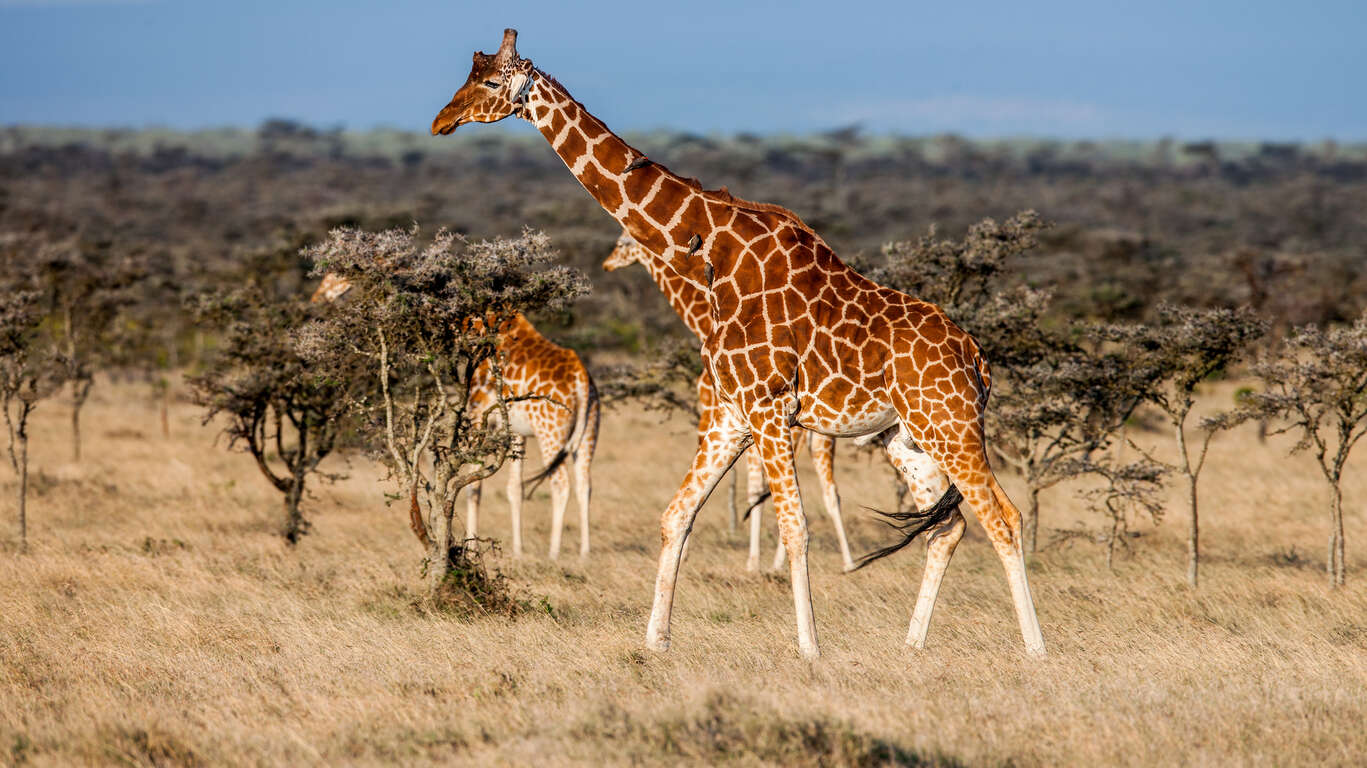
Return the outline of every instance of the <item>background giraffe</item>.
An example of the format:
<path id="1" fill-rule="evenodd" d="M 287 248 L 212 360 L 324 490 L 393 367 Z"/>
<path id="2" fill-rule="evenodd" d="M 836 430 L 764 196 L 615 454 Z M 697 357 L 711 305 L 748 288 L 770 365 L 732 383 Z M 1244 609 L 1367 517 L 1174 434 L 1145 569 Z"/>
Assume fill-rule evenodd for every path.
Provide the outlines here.
<path id="1" fill-rule="evenodd" d="M 509 426 L 514 443 L 507 484 L 512 533 L 512 554 L 522 556 L 521 511 L 523 496 L 523 457 L 526 437 L 535 437 L 545 465 L 532 482 L 549 476 L 553 509 L 548 557 L 558 557 L 572 478 L 580 514 L 580 556 L 586 556 L 590 551 L 589 512 L 591 490 L 590 469 L 599 431 L 600 403 L 594 382 L 577 354 L 544 338 L 520 312 L 497 332 L 505 398 L 513 401 L 508 403 Z M 496 405 L 496 382 L 489 360 L 477 369 L 471 383 L 470 412 L 479 414 Z M 351 288 L 344 278 L 328 273 L 316 291 L 312 300 L 335 301 Z M 482 494 L 482 483 L 477 482 L 468 487 L 466 537 L 476 537 L 478 529 L 478 511 Z"/>
<path id="2" fill-rule="evenodd" d="M 697 258 L 705 261 L 714 330 L 703 346 L 704 365 L 711 371 L 719 403 L 683 483 L 662 518 L 662 547 L 646 644 L 657 651 L 669 648 L 670 618 L 681 553 L 697 513 L 726 470 L 753 442 L 760 450 L 789 560 L 800 652 L 809 659 L 819 655 L 807 564 L 808 536 L 796 476 L 790 427 L 795 424 L 836 436 L 868 435 L 899 427 L 884 443 L 890 458 L 914 487 L 921 512 L 905 539 L 929 531 L 927 566 L 908 634 L 908 644 L 921 646 L 945 567 L 965 528 L 957 504 L 966 502 L 985 529 L 1005 569 L 1027 653 L 1043 655 L 1045 648 L 1026 575 L 1018 512 L 995 479 L 988 460 L 983 420 L 991 379 L 977 343 L 937 307 L 875 284 L 840 261 L 826 244 L 794 214 L 778 206 L 744 201 L 670 172 L 623 141 L 573 99 L 565 88 L 515 52 L 516 30 L 507 29 L 497 55 L 474 54 L 470 76 L 433 121 L 432 133 L 445 135 L 467 122 L 492 122 L 516 115 L 532 121 L 588 192 L 638 243 L 682 272 Z"/>
<path id="3" fill-rule="evenodd" d="M 627 233 L 623 233 L 602 268 L 610 272 L 638 262 L 648 271 L 672 307 L 701 344 L 711 333 L 711 316 L 706 294 L 702 265 L 695 264 L 685 273 L 677 272 L 636 243 Z M 845 571 L 855 568 L 841 516 L 840 499 L 834 473 L 835 438 L 794 426 L 791 434 L 795 445 L 805 435 L 808 439 L 809 452 L 816 470 L 824 505 L 835 527 Z M 747 570 L 756 571 L 759 565 L 761 515 L 756 506 L 761 500 L 766 484 L 760 462 L 753 456 L 747 459 L 747 491 L 746 506 L 750 514 L 750 539 Z M 714 414 L 701 413 L 702 404 L 718 405 L 710 379 L 705 372 L 698 380 L 700 411 L 700 433 L 714 419 Z M 776 570 L 784 564 L 785 550 L 780 536 L 771 568 Z"/>

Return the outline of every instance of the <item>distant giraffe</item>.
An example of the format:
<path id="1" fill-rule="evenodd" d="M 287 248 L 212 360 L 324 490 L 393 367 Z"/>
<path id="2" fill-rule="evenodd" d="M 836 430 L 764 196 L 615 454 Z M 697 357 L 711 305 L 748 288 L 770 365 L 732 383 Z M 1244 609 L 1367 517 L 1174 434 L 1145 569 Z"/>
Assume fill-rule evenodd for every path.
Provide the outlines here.
<path id="1" fill-rule="evenodd" d="M 590 466 L 598 438 L 600 403 L 594 382 L 577 354 L 545 339 L 520 312 L 498 331 L 498 347 L 502 365 L 505 398 L 523 398 L 508 403 L 509 425 L 514 441 L 507 486 L 512 528 L 512 555 L 522 556 L 521 513 L 523 490 L 523 458 L 525 437 L 535 437 L 545 465 L 540 476 L 549 475 L 552 499 L 552 517 L 549 555 L 553 560 L 559 554 L 572 474 L 580 515 L 580 556 L 589 554 Z M 497 398 L 490 360 L 478 367 L 472 380 L 469 405 L 471 413 L 482 413 L 495 405 Z M 344 277 L 328 273 L 316 291 L 313 301 L 336 301 L 351 288 Z M 466 536 L 475 538 L 478 528 L 478 512 L 483 486 L 478 481 L 469 487 L 467 499 Z M 423 533 L 415 522 L 414 529 L 421 539 Z"/>
<path id="2" fill-rule="evenodd" d="M 686 273 L 677 272 L 636 243 L 627 233 L 623 233 L 602 267 L 609 272 L 637 263 L 647 270 L 672 307 L 689 329 L 702 342 L 710 335 L 712 323 L 701 264 L 689 264 Z M 796 445 L 803 435 L 807 436 L 809 449 L 816 471 L 825 507 L 835 527 L 844 568 L 847 572 L 855 567 L 850 551 L 841 515 L 840 499 L 834 473 L 835 438 L 794 426 L 791 432 Z M 747 459 L 747 507 L 750 511 L 750 538 L 747 570 L 756 571 L 759 567 L 761 516 L 757 508 L 766 484 L 761 463 L 753 456 Z M 698 381 L 700 412 L 704 404 L 715 408 L 717 401 L 709 377 L 705 372 Z M 778 570 L 785 561 L 785 551 L 780 537 L 771 569 Z M 711 413 L 700 413 L 700 435 L 716 416 Z"/>
<path id="3" fill-rule="evenodd" d="M 1003 565 L 1027 653 L 1043 656 L 1045 647 L 1028 582 L 1020 536 L 1020 514 L 995 479 L 988 460 L 984 423 L 991 376 L 978 344 L 937 307 L 872 282 L 840 261 L 824 241 L 794 214 L 779 206 L 745 201 L 673 173 L 624 142 L 570 96 L 565 88 L 515 52 L 516 30 L 507 29 L 497 55 L 474 54 L 470 76 L 432 122 L 432 133 L 446 135 L 468 122 L 492 122 L 516 115 L 532 122 L 588 192 L 643 247 L 681 272 L 700 259 L 705 265 L 713 330 L 701 350 L 719 402 L 683 483 L 661 519 L 662 546 L 646 643 L 651 650 L 668 650 L 672 607 L 681 555 L 697 513 L 728 468 L 753 442 L 761 453 L 789 562 L 801 655 L 819 657 L 807 562 L 808 537 L 794 463 L 792 424 L 835 436 L 858 436 L 897 431 L 882 441 L 890 457 L 914 487 L 920 512 L 908 527 L 904 544 L 923 531 L 930 535 L 926 568 L 906 641 L 922 647 L 944 570 L 965 528 L 958 504 L 965 501 L 985 529 Z"/>

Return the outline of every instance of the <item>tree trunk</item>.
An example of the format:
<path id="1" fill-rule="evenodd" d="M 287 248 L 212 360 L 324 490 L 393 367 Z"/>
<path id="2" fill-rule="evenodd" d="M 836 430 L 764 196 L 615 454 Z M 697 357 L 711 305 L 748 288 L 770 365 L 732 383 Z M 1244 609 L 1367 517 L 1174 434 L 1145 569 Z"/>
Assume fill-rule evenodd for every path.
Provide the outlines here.
<path id="1" fill-rule="evenodd" d="M 1188 535 L 1188 549 L 1187 580 L 1190 587 L 1197 587 L 1199 582 L 1199 525 L 1197 487 L 1197 478 L 1188 471 L 1190 525 Z"/>
<path id="2" fill-rule="evenodd" d="M 26 505 L 28 470 L 28 438 L 26 432 L 27 406 L 22 406 L 23 410 L 19 421 L 17 438 L 19 445 L 18 468 L 18 516 L 21 552 L 27 552 L 27 532 Z"/>
<path id="3" fill-rule="evenodd" d="M 1184 425 L 1186 416 L 1184 412 L 1175 422 L 1176 438 L 1182 471 L 1188 480 L 1189 490 L 1189 525 L 1187 547 L 1187 583 L 1194 588 L 1198 586 L 1199 578 L 1199 521 L 1196 477 L 1192 470 L 1185 438 Z"/>
<path id="4" fill-rule="evenodd" d="M 73 462 L 80 462 L 81 458 L 81 443 L 80 418 L 81 404 L 77 402 L 73 402 L 71 410 L 71 422 L 72 436 Z"/>
<path id="5" fill-rule="evenodd" d="M 74 461 L 79 462 L 81 458 L 82 441 L 80 427 L 80 414 L 85 404 L 88 400 L 89 394 L 93 385 L 93 378 L 77 378 L 72 381 L 71 421 L 73 445 L 73 453 Z"/>
<path id="6" fill-rule="evenodd" d="M 1112 508 L 1112 527 L 1107 541 L 1106 562 L 1106 566 L 1109 571 L 1113 571 L 1113 557 L 1117 541 L 1120 534 L 1120 521 L 1116 511 Z"/>
<path id="7" fill-rule="evenodd" d="M 443 498 L 434 498 L 431 507 L 437 510 L 435 525 L 429 532 L 430 544 L 428 551 L 427 576 L 431 593 L 435 597 L 451 569 L 451 550 L 454 545 L 453 530 L 454 505 Z"/>
<path id="8" fill-rule="evenodd" d="M 1039 489 L 1033 486 L 1029 489 L 1027 510 L 1022 525 L 1023 533 L 1022 537 L 1026 555 L 1033 555 L 1037 549 L 1037 539 L 1039 508 Z"/>
<path id="9" fill-rule="evenodd" d="M 291 487 L 284 494 L 284 508 L 285 518 L 283 532 L 284 537 L 290 545 L 295 545 L 307 531 L 309 526 L 302 516 L 299 507 L 304 489 L 304 477 L 298 475 L 292 479 Z"/>
<path id="10" fill-rule="evenodd" d="M 1338 483 L 1334 483 L 1332 490 L 1331 521 L 1329 540 L 1329 554 L 1327 568 L 1331 586 L 1337 588 L 1345 585 L 1346 579 L 1345 547 L 1344 536 L 1342 502 L 1342 494 Z"/>
<path id="11" fill-rule="evenodd" d="M 170 384 L 168 376 L 168 381 L 163 384 L 162 391 L 162 396 L 160 406 L 160 421 L 163 438 L 170 438 L 169 427 Z"/>

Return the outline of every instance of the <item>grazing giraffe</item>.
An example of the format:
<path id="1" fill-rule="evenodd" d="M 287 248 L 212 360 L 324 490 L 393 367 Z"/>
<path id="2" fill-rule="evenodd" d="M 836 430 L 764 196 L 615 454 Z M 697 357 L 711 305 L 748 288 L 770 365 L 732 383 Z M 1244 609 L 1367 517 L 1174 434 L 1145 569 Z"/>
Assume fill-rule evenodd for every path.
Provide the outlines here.
<path id="1" fill-rule="evenodd" d="M 719 402 L 682 484 L 662 517 L 662 545 L 646 644 L 651 650 L 668 650 L 673 599 L 682 552 L 699 508 L 740 454 L 754 443 L 760 452 L 789 562 L 800 654 L 809 659 L 819 656 L 807 562 L 808 538 L 794 464 L 793 424 L 834 436 L 871 436 L 898 427 L 881 439 L 890 458 L 914 488 L 920 513 L 907 523 L 903 545 L 922 532 L 929 532 L 927 565 L 907 636 L 908 645 L 922 647 L 943 572 L 965 528 L 958 504 L 965 501 L 984 528 L 1003 565 L 1027 652 L 1043 656 L 1045 647 L 1029 587 L 1020 536 L 1020 514 L 995 479 L 987 455 L 983 418 L 991 381 L 978 344 L 937 307 L 872 282 L 840 261 L 824 241 L 794 214 L 779 206 L 745 201 L 672 173 L 623 141 L 571 97 L 566 88 L 515 52 L 516 30 L 507 29 L 497 54 L 474 53 L 470 76 L 432 122 L 432 134 L 450 134 L 462 123 L 496 121 L 515 115 L 533 123 L 588 192 L 644 248 L 682 273 L 696 260 L 703 260 L 714 329 L 701 350 Z"/>
<path id="2" fill-rule="evenodd" d="M 497 332 L 505 398 L 514 400 L 507 405 L 513 443 L 507 489 L 510 506 L 513 556 L 522 556 L 521 511 L 523 492 L 523 451 L 526 436 L 536 438 L 545 467 L 531 482 L 549 475 L 552 499 L 552 517 L 549 557 L 555 559 L 559 553 L 572 476 L 580 514 L 580 556 L 589 554 L 590 467 L 598 437 L 600 404 L 595 384 L 577 354 L 546 340 L 520 312 Z M 483 413 L 497 403 L 491 361 L 484 361 L 472 377 L 469 405 L 472 413 Z M 328 273 L 314 294 L 313 301 L 336 301 L 351 288 L 344 277 Z M 482 484 L 477 482 L 468 487 L 466 537 L 476 537 Z M 415 522 L 415 531 L 421 539 L 425 534 Z"/>
<path id="3" fill-rule="evenodd" d="M 689 264 L 687 273 L 678 273 L 636 243 L 627 233 L 623 233 L 602 267 L 609 272 L 637 263 L 645 267 L 672 307 L 692 333 L 702 342 L 710 335 L 712 324 L 701 265 Z M 816 470 L 824 505 L 835 527 L 844 569 L 850 572 L 854 567 L 841 515 L 840 500 L 834 474 L 835 438 L 794 426 L 792 430 L 793 442 L 797 443 L 803 434 L 807 434 L 809 451 Z M 747 570 L 756 571 L 759 565 L 761 516 L 756 508 L 761 500 L 765 484 L 761 463 L 753 457 L 747 458 L 747 507 L 750 511 L 750 534 Z M 709 377 L 704 373 L 698 380 L 700 411 L 700 435 L 714 418 L 713 414 L 701 412 L 701 403 L 716 404 L 716 399 Z M 784 564 L 785 552 L 781 538 L 776 547 L 772 570 L 777 570 Z"/>

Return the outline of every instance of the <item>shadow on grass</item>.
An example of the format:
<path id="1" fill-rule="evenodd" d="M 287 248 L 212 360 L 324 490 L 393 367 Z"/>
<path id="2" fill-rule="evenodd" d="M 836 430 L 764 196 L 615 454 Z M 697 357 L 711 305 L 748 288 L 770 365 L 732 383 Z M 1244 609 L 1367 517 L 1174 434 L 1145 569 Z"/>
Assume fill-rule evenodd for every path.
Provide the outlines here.
<path id="1" fill-rule="evenodd" d="M 858 731 L 851 723 L 823 715 L 798 720 L 726 694 L 711 694 L 700 711 L 683 713 L 647 721 L 616 705 L 600 712 L 598 716 L 581 724 L 573 735 L 582 741 L 610 743 L 614 749 L 626 749 L 634 758 L 676 758 L 708 764 L 756 761 L 788 766 L 847 766 L 851 767 L 902 766 L 949 768 L 965 765 L 961 760 L 936 753 L 922 753 L 895 742 Z"/>

